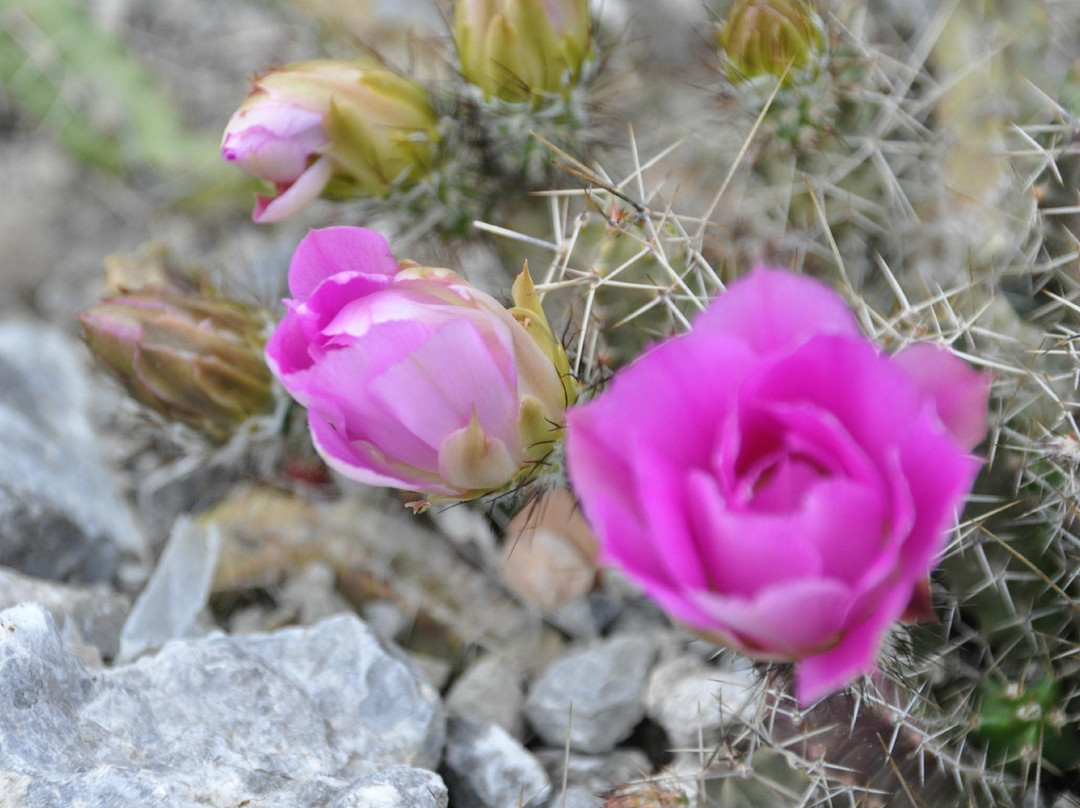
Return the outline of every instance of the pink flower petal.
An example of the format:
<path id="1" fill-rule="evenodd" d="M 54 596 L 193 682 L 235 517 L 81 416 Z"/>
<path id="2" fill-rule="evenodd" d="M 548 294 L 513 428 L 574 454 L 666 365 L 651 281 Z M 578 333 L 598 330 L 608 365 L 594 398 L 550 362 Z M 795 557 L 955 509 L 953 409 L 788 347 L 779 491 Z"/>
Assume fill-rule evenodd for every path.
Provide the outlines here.
<path id="1" fill-rule="evenodd" d="M 735 597 L 752 598 L 767 587 L 778 583 L 820 576 L 823 563 L 812 538 L 819 526 L 808 524 L 803 513 L 777 515 L 742 511 L 731 511 L 724 502 L 714 479 L 705 472 L 691 471 L 687 481 L 688 499 L 683 518 L 693 524 L 703 568 L 699 575 L 685 581 L 688 587 L 704 588 L 706 579 L 710 589 Z M 665 547 L 669 533 L 657 533 L 653 535 L 665 535 Z"/>
<path id="2" fill-rule="evenodd" d="M 840 642 L 825 652 L 803 658 L 796 668 L 795 696 L 801 707 L 808 707 L 819 699 L 843 687 L 859 677 L 872 673 L 885 634 L 890 626 L 901 614 L 912 593 L 911 587 L 898 587 L 889 591 L 883 601 L 860 624 L 848 625 Z"/>
<path id="3" fill-rule="evenodd" d="M 367 441 L 351 440 L 333 427 L 325 417 L 316 412 L 309 411 L 309 424 L 315 448 L 328 465 L 346 477 L 368 485 L 394 487 L 440 494 L 452 494 L 453 490 L 445 486 L 437 476 L 404 465 L 389 462 Z"/>
<path id="4" fill-rule="evenodd" d="M 728 334 L 742 338 L 760 355 L 770 355 L 791 351 L 814 335 L 832 334 L 856 337 L 860 335 L 857 322 L 839 294 L 823 283 L 785 270 L 759 267 L 746 277 L 732 283 L 694 322 L 694 334 Z"/>
<path id="5" fill-rule="evenodd" d="M 518 402 L 515 386 L 508 383 L 473 324 L 467 320 L 458 319 L 440 327 L 421 345 L 369 382 L 369 392 L 384 411 L 438 451 L 448 434 L 467 427 L 473 418 L 477 418 L 482 431 L 499 440 L 516 456 L 520 456 L 520 441 L 516 429 Z M 454 367 L 456 372 L 446 372 L 446 367 Z M 462 357 L 470 357 L 468 362 L 460 361 Z"/>
<path id="6" fill-rule="evenodd" d="M 744 389 L 743 395 L 763 401 L 812 406 L 836 419 L 851 437 L 853 443 L 863 449 L 879 469 L 883 466 L 887 449 L 903 440 L 920 411 L 920 397 L 905 373 L 864 340 L 825 335 L 812 338 L 789 356 L 773 363 L 767 371 L 755 379 L 753 389 Z"/>
<path id="7" fill-rule="evenodd" d="M 344 272 L 337 274 L 323 281 L 305 301 L 299 302 L 288 299 L 284 303 L 298 319 L 298 325 L 308 343 L 308 351 L 314 360 L 323 355 L 326 347 L 344 343 L 338 338 L 344 330 L 335 326 L 343 307 L 348 307 L 351 301 L 358 299 L 362 301 L 385 289 L 390 284 L 386 276 Z"/>
<path id="8" fill-rule="evenodd" d="M 317 198 L 326 187 L 333 175 L 333 166 L 328 157 L 319 157 L 286 189 L 273 199 L 258 196 L 252 219 L 257 223 L 263 224 L 280 222 L 293 216 Z"/>
<path id="9" fill-rule="evenodd" d="M 690 592 L 693 600 L 711 615 L 717 626 L 739 638 L 749 652 L 769 657 L 794 659 L 817 652 L 840 641 L 851 593 L 850 589 L 840 582 L 824 578 L 791 580 L 762 591 L 750 599 L 711 592 Z"/>
<path id="10" fill-rule="evenodd" d="M 363 441 L 378 447 L 386 459 L 425 469 L 434 469 L 437 464 L 437 448 L 413 433 L 380 398 L 373 382 L 423 344 L 427 337 L 424 326 L 414 323 L 389 323 L 372 330 L 365 338 L 362 351 L 355 347 L 330 350 L 310 369 L 282 378 L 292 395 L 309 410 L 326 416 L 348 441 Z"/>
<path id="11" fill-rule="evenodd" d="M 915 520 L 901 548 L 900 562 L 905 575 L 912 583 L 920 578 L 936 564 L 968 492 L 971 488 L 982 464 L 978 458 L 959 451 L 951 438 L 942 432 L 936 424 L 936 414 L 927 406 L 906 442 L 900 447 L 900 461 L 903 477 L 909 488 L 915 516 Z"/>
<path id="12" fill-rule="evenodd" d="M 293 297 L 299 300 L 307 299 L 320 283 L 333 275 L 343 272 L 357 272 L 369 275 L 395 275 L 400 269 L 384 237 L 376 232 L 357 227 L 332 227 L 323 229 L 311 230 L 298 245 L 289 268 L 289 289 Z"/>
<path id="13" fill-rule="evenodd" d="M 308 351 L 308 341 L 303 329 L 302 318 L 293 312 L 288 312 L 268 340 L 265 347 L 265 354 L 268 365 L 273 373 L 280 378 L 310 368 L 312 359 Z"/>
<path id="14" fill-rule="evenodd" d="M 991 378 L 988 374 L 978 372 L 946 348 L 926 343 L 920 343 L 907 348 L 892 357 L 893 362 L 903 368 L 921 394 L 932 401 L 942 422 L 963 449 L 971 450 L 985 439 L 987 430 L 987 412 Z"/>

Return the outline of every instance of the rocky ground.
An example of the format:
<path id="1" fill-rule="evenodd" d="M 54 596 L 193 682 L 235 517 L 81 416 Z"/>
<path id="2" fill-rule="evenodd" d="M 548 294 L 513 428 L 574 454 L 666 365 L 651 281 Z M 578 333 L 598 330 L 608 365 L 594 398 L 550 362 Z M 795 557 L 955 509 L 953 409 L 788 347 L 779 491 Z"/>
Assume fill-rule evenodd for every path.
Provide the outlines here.
<path id="1" fill-rule="evenodd" d="M 454 509 L 419 519 L 406 514 L 396 499 L 331 484 L 303 491 L 259 484 L 253 469 L 163 434 L 92 369 L 72 316 L 102 294 L 102 258 L 157 239 L 188 261 L 203 264 L 243 297 L 272 300 L 297 234 L 319 218 L 261 231 L 247 221 L 247 201 L 206 212 L 178 206 L 176 181 L 150 164 L 118 175 L 86 165 L 12 91 L 0 94 L 0 162 L 9 193 L 0 211 L 0 724 L 0 806 L 335 806 L 591 806 L 664 768 L 691 794 L 695 770 L 758 683 L 756 672 L 682 633 L 620 581 L 598 576 L 562 536 L 528 537 L 507 563 L 485 512 Z M 212 140 L 246 91 L 247 75 L 267 64 L 318 54 L 324 26 L 368 23 L 336 19 L 331 4 L 209 0 L 178 4 L 149 0 L 95 0 L 84 5 L 95 25 L 115 37 L 162 86 L 192 133 Z M 26 43 L 41 35 L 12 4 L 0 4 L 0 30 Z M 410 20 L 420 31 L 435 29 L 434 5 L 419 3 Z M 107 116 L 111 99 L 100 93 L 78 108 Z M 52 72 L 56 82 L 85 92 L 79 76 Z"/>
<path id="2" fill-rule="evenodd" d="M 1069 690 L 1061 720 L 1076 726 L 1075 603 L 1075 381 L 1057 401 L 1056 382 L 1075 378 L 1077 324 L 1040 297 L 1043 284 L 1076 312 L 1076 58 L 1080 21 L 1070 2 L 834 0 L 833 34 L 885 77 L 848 107 L 850 132 L 805 124 L 835 151 L 802 155 L 806 179 L 770 171 L 774 140 L 745 149 L 759 123 L 755 90 L 724 95 L 713 30 L 723 0 L 603 0 L 603 71 L 591 122 L 611 149 L 593 164 L 655 207 L 639 219 L 598 190 L 580 210 L 581 175 L 569 175 L 564 198 L 526 199 L 503 223 L 541 244 L 630 264 L 643 228 L 656 226 L 639 269 L 645 290 L 689 241 L 663 208 L 673 200 L 702 219 L 710 261 L 723 273 L 763 257 L 785 263 L 794 255 L 835 284 L 833 257 L 843 258 L 864 315 L 897 284 L 902 311 L 887 309 L 878 336 L 890 347 L 934 334 L 983 357 L 998 375 L 997 471 L 978 503 L 993 515 L 1028 499 L 1010 530 L 1031 537 L 1037 515 L 1062 547 L 1051 577 L 970 521 L 946 574 L 934 579 L 939 628 L 889 638 L 881 674 L 803 713 L 794 709 L 783 665 L 756 664 L 685 633 L 615 573 L 594 566 L 595 544 L 565 491 L 517 517 L 502 501 L 409 514 L 397 493 L 363 489 L 326 472 L 300 437 L 284 447 L 278 420 L 221 448 L 140 409 L 92 365 L 74 316 L 103 295 L 106 258 L 164 245 L 178 263 L 203 268 L 231 297 L 275 309 L 291 253 L 308 228 L 348 222 L 386 229 L 399 255 L 457 269 L 501 296 L 526 247 L 477 232 L 440 241 L 383 211 L 318 202 L 290 222 L 262 228 L 250 223 L 253 186 L 219 158 L 220 133 L 258 71 L 302 58 L 354 55 L 368 44 L 433 87 L 444 79 L 447 0 L 0 0 L 0 357 L 0 808 L 435 806 L 454 808 L 820 805 L 1072 805 L 1080 787 L 1069 773 L 993 762 L 979 744 L 977 702 L 984 680 L 1012 687 L 1052 672 Z M 999 593 L 1012 634 L 980 640 L 984 599 Z M 971 292 L 972 307 L 948 311 L 937 285 Z M 1055 719 L 1019 715 L 1021 732 L 1053 731 Z M 846 155 L 869 144 L 878 150 L 870 172 Z M 1032 569 L 1050 589 L 1025 600 Z M 660 158 L 696 128 L 671 162 Z M 1061 355 L 1048 370 L 1028 366 Z"/>
<path id="3" fill-rule="evenodd" d="M 0 520 L 4 567 L 0 573 L 0 804 L 18 806 L 212 805 L 217 806 L 445 806 L 598 805 L 600 794 L 650 775 L 662 766 L 692 775 L 700 749 L 708 750 L 756 687 L 754 669 L 711 658 L 713 649 L 681 633 L 616 580 L 583 589 L 545 613 L 507 586 L 484 515 L 457 508 L 424 521 L 359 492 L 312 502 L 276 489 L 242 486 L 199 524 L 180 518 L 160 556 L 131 508 L 102 444 L 110 435 L 94 428 L 94 398 L 115 395 L 91 376 L 79 343 L 41 323 L 8 323 L 0 331 L 0 452 Z M 204 468 L 169 482 L 174 487 L 197 486 Z"/>

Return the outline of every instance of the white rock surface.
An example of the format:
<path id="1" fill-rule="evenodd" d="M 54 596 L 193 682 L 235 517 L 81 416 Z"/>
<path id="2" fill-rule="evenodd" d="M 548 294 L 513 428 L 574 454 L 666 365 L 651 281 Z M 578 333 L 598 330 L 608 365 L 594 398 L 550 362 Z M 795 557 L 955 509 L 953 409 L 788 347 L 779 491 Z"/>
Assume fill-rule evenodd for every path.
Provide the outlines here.
<path id="1" fill-rule="evenodd" d="M 748 719 L 752 714 L 758 695 L 758 677 L 752 668 L 741 671 L 728 671 L 705 663 L 697 655 L 687 654 L 657 664 L 650 675 L 645 701 L 647 715 L 664 729 L 675 748 L 696 748 L 701 741 L 708 748 L 718 740 L 725 728 L 738 721 Z"/>
<path id="2" fill-rule="evenodd" d="M 50 615 L 37 605 L 22 605 L 0 612 L 0 794 L 17 796 L 8 804 L 46 808 L 112 808 L 117 805 L 234 807 L 240 804 L 304 808 L 327 805 L 362 786 L 380 789 L 379 782 L 364 780 L 400 764 L 429 769 L 438 765 L 445 736 L 445 720 L 436 692 L 402 655 L 388 651 L 358 618 L 343 615 L 307 628 L 238 637 L 220 635 L 170 642 L 158 654 L 121 667 L 89 674 L 65 645 Z M 363 802 L 341 802 L 342 808 Z"/>
<path id="3" fill-rule="evenodd" d="M 443 770 L 450 791 L 454 796 L 454 808 L 533 808 L 544 805 L 550 793 L 550 781 L 541 763 L 515 739 L 499 726 L 477 722 L 452 715 L 448 722 L 447 739 Z"/>

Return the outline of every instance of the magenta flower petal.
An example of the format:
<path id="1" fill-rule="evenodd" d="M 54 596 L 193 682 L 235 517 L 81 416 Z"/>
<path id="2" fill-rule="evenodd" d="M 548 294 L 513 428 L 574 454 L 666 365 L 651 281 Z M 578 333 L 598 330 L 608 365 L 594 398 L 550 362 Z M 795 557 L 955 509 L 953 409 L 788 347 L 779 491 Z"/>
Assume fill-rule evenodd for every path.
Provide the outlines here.
<path id="1" fill-rule="evenodd" d="M 700 588 L 708 585 L 706 563 L 702 556 L 691 524 L 684 515 L 694 509 L 693 492 L 687 489 L 680 465 L 664 452 L 650 443 L 639 440 L 635 457 L 650 473 L 637 475 L 637 492 L 651 535 L 665 535 L 663 551 L 659 557 L 667 572 L 664 579 L 678 582 L 681 586 Z"/>
<path id="2" fill-rule="evenodd" d="M 631 433 L 665 448 L 680 462 L 697 465 L 708 461 L 721 423 L 733 405 L 742 379 L 750 372 L 756 362 L 753 354 L 737 341 L 724 338 L 700 339 L 685 337 L 672 340 L 652 349 L 643 357 L 620 372 L 609 388 L 618 394 L 603 396 L 570 412 L 568 416 L 577 426 L 569 431 L 568 440 L 572 442 L 578 429 L 588 431 L 596 441 L 613 447 L 625 443 Z M 568 472 L 576 486 L 573 455 Z"/>
<path id="3" fill-rule="evenodd" d="M 920 397 L 903 371 L 884 358 L 865 340 L 823 335 L 810 339 L 790 355 L 776 361 L 758 379 L 758 385 L 743 394 L 766 401 L 809 404 L 837 419 L 853 440 L 876 463 L 882 463 L 885 449 L 904 437 L 917 416 L 921 405 Z M 843 383 L 838 376 L 842 371 Z"/>
<path id="4" fill-rule="evenodd" d="M 737 597 L 750 598 L 765 585 L 820 576 L 822 564 L 821 556 L 806 531 L 810 529 L 817 530 L 817 526 L 806 524 L 805 514 L 795 513 L 782 515 L 736 512 L 727 509 L 722 502 L 715 482 L 708 474 L 699 471 L 690 473 L 687 485 L 693 505 L 687 509 L 688 521 L 694 528 L 704 565 L 703 577 L 707 575 L 707 585 L 717 591 Z M 685 581 L 687 586 L 695 588 L 706 586 L 692 579 Z M 746 541 L 746 536 L 753 536 L 753 542 Z"/>
<path id="5" fill-rule="evenodd" d="M 728 290 L 713 301 L 694 323 L 695 334 L 731 334 L 748 342 L 758 354 L 767 355 L 789 351 L 813 336 L 823 334 L 860 336 L 857 322 L 843 300 L 835 291 L 812 279 L 795 275 L 786 270 L 759 267 L 746 277 L 731 284 Z"/>
<path id="6" fill-rule="evenodd" d="M 843 635 L 845 615 L 852 596 L 851 590 L 842 583 L 825 578 L 808 578 L 768 587 L 749 599 L 703 591 L 690 593 L 693 600 L 707 611 L 721 629 L 738 637 L 748 651 L 779 659 L 797 659 L 836 645 Z"/>
<path id="7" fill-rule="evenodd" d="M 911 588 L 897 586 L 887 592 L 886 596 L 864 620 L 849 626 L 838 643 L 822 653 L 808 656 L 801 660 L 796 670 L 795 694 L 799 704 L 805 707 L 854 680 L 875 670 L 884 635 L 890 625 L 900 616 L 911 597 Z"/>
<path id="8" fill-rule="evenodd" d="M 817 527 L 812 540 L 822 560 L 821 575 L 841 581 L 853 587 L 861 583 L 861 576 L 876 560 L 882 557 L 887 540 L 889 501 L 880 491 L 843 478 L 834 478 L 820 483 L 808 494 L 805 509 L 807 522 Z"/>
<path id="9" fill-rule="evenodd" d="M 921 394 L 932 401 L 941 420 L 962 448 L 971 450 L 985 439 L 987 430 L 987 410 L 991 379 L 988 374 L 977 372 L 945 348 L 930 344 L 915 344 L 893 356 L 893 362 L 903 368 Z"/>
<path id="10" fill-rule="evenodd" d="M 298 246 L 289 267 L 289 289 L 294 298 L 302 300 L 308 298 L 320 283 L 333 275 L 344 272 L 357 272 L 369 275 L 384 275 L 391 276 L 397 273 L 399 268 L 384 237 L 374 231 L 352 227 L 333 227 L 317 230 L 311 230 Z"/>
<path id="11" fill-rule="evenodd" d="M 951 438 L 934 427 L 936 419 L 925 410 L 918 425 L 900 450 L 901 469 L 909 489 L 915 517 L 913 525 L 901 548 L 902 569 L 913 583 L 926 571 L 937 563 L 937 559 L 944 548 L 947 530 L 954 522 L 982 464 L 980 459 L 957 451 Z"/>

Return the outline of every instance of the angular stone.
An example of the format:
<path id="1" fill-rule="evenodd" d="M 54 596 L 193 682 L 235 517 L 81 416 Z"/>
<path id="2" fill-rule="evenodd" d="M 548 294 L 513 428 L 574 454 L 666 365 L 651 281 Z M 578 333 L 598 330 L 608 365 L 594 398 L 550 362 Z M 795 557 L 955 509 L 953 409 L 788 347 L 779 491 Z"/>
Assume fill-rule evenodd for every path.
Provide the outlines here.
<path id="1" fill-rule="evenodd" d="M 8 322 L 0 324 L 0 564 L 43 579 L 95 581 L 112 579 L 125 568 L 137 567 L 146 554 L 144 541 L 112 483 L 87 413 L 90 393 L 86 367 L 75 343 L 59 331 L 40 325 Z"/>
<path id="2" fill-rule="evenodd" d="M 240 637 L 219 635 L 167 643 L 157 655 L 91 676 L 68 650 L 48 613 L 34 603 L 0 612 L 0 783 L 22 796 L 19 805 L 98 808 L 117 805 L 222 806 L 324 806 L 365 784 L 353 782 L 402 763 L 432 769 L 441 757 L 446 723 L 435 691 L 399 653 L 389 652 L 355 616 L 334 617 L 311 627 Z"/>
<path id="3" fill-rule="evenodd" d="M 447 709 L 453 713 L 475 720 L 497 724 L 519 740 L 524 738 L 525 728 L 522 712 L 524 701 L 523 678 L 494 654 L 481 658 L 469 667 L 454 683 L 447 694 L 445 702 Z"/>
<path id="4" fill-rule="evenodd" d="M 569 655 L 550 665 L 534 683 L 526 699 L 525 713 L 532 726 L 548 745 L 559 747 L 566 743 L 568 730 L 571 750 L 595 754 L 608 752 L 620 741 L 629 736 L 645 714 L 643 695 L 646 678 L 656 653 L 655 644 L 647 638 L 622 636 L 606 640 Z"/>
<path id="5" fill-rule="evenodd" d="M 758 677 L 752 668 L 744 671 L 729 671 L 707 664 L 692 653 L 670 659 L 656 665 L 650 676 L 645 699 L 647 715 L 665 730 L 672 745 L 679 748 L 694 748 L 701 742 L 708 748 L 716 742 L 726 727 L 751 715 L 759 695 Z"/>
<path id="6" fill-rule="evenodd" d="M 550 781 L 540 762 L 500 726 L 478 722 L 452 715 L 448 720 L 446 750 L 443 766 L 444 775 L 456 808 L 536 808 L 545 804 L 550 792 Z"/>
<path id="7" fill-rule="evenodd" d="M 78 646 L 90 646 L 99 659 L 112 659 L 118 654 L 121 630 L 130 608 L 130 601 L 124 596 L 111 591 L 103 585 L 87 586 L 68 585 L 22 575 L 12 570 L 0 568 L 0 609 L 5 609 L 22 603 L 35 602 L 45 607 L 59 628 L 79 652 L 80 660 L 87 661 L 87 656 Z"/>
<path id="8" fill-rule="evenodd" d="M 432 771 L 399 765 L 357 780 L 337 795 L 327 808 L 446 808 L 448 804 L 448 790 L 439 775 Z"/>

